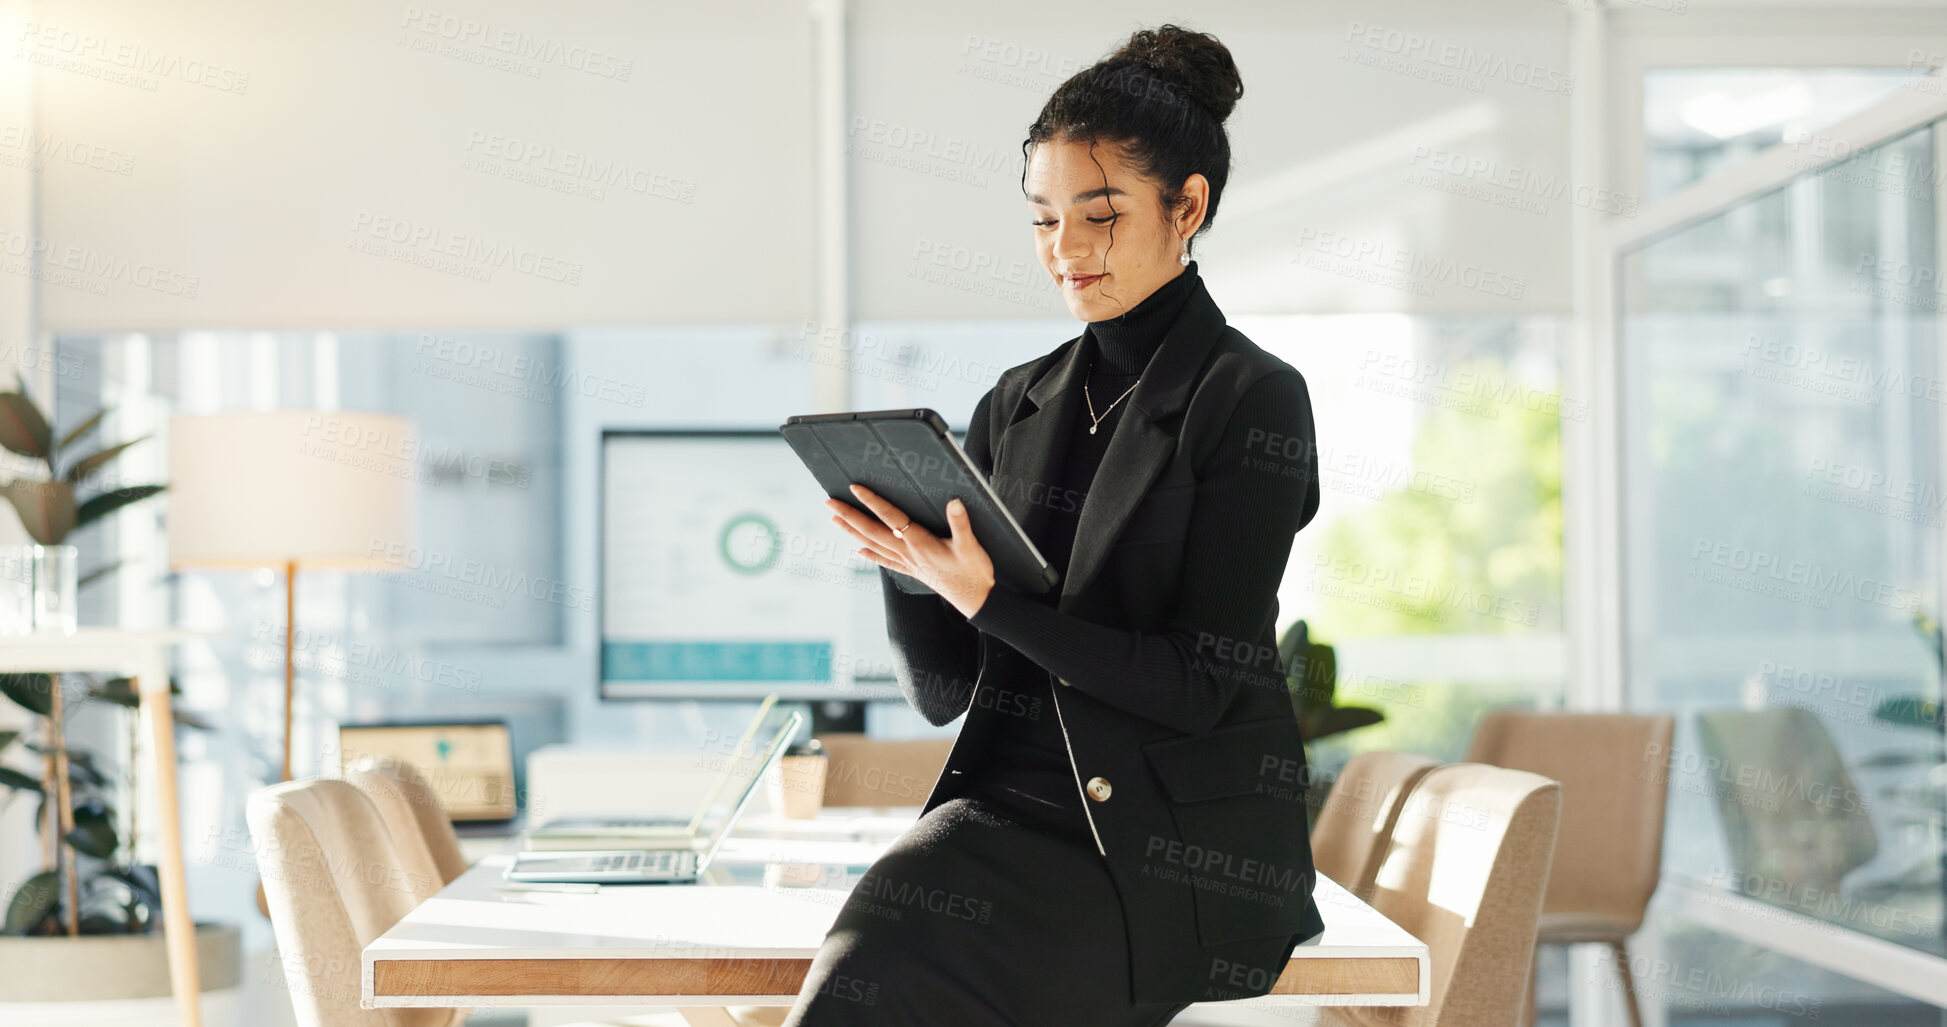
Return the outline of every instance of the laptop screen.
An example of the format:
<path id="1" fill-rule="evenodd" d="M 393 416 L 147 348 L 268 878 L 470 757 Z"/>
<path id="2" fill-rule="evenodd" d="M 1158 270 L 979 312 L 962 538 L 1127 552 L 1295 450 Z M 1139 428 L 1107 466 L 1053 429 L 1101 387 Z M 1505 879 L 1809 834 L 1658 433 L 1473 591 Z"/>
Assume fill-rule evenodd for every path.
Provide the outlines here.
<path id="1" fill-rule="evenodd" d="M 440 723 L 433 722 L 350 724 L 339 726 L 341 768 L 364 756 L 395 759 L 412 765 L 427 779 L 448 815 L 455 821 L 510 820 L 516 813 L 516 796 L 511 735 L 505 722 Z"/>
<path id="2" fill-rule="evenodd" d="M 765 776 L 773 772 L 791 739 L 803 724 L 804 716 L 800 711 L 771 709 L 763 714 L 761 723 L 735 751 L 729 745 L 708 757 L 730 770 L 720 789 L 709 799 L 698 828 L 699 836 L 707 839 L 706 851 L 713 850 L 727 833 L 741 810 L 746 805 Z"/>

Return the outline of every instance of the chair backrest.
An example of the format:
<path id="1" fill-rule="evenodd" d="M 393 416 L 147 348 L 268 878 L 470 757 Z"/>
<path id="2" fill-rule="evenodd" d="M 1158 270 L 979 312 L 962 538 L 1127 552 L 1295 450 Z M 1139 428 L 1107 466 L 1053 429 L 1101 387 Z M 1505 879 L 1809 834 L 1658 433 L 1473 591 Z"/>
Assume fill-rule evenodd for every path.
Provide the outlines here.
<path id="1" fill-rule="evenodd" d="M 1362 900 L 1370 901 L 1373 881 L 1405 799 L 1426 773 L 1439 765 L 1437 760 L 1418 754 L 1386 750 L 1357 753 L 1346 763 L 1318 809 L 1310 834 L 1313 862 L 1316 870 Z"/>
<path id="2" fill-rule="evenodd" d="M 1561 808 L 1560 785 L 1537 774 L 1471 763 L 1439 766 L 1426 774 L 1406 800 L 1378 873 L 1371 905 L 1428 946 L 1431 962 L 1430 1004 L 1423 1007 L 1348 1007 L 1334 1011 L 1351 1022 L 1374 1025 L 1502 1025 L 1519 1023 Z"/>
<path id="3" fill-rule="evenodd" d="M 1720 710 L 1697 714 L 1703 756 L 1717 762 L 1705 784 L 1717 804 L 1739 890 L 1757 894 L 1747 886 L 1754 881 L 1766 887 L 1791 886 L 1787 894 L 1836 894 L 1842 879 L 1877 855 L 1877 835 L 1869 811 L 1871 801 L 1859 793 L 1824 723 L 1813 713 L 1795 706 L 1753 710 Z"/>
<path id="4" fill-rule="evenodd" d="M 425 884 L 413 881 L 374 803 L 351 784 L 334 778 L 291 781 L 261 789 L 250 795 L 246 809 L 273 929 L 296 1016 L 301 1027 L 447 1027 L 464 1019 L 464 1011 L 451 1009 L 360 1009 L 362 949 L 416 907 Z"/>
<path id="5" fill-rule="evenodd" d="M 1641 923 L 1660 876 L 1674 717 L 1669 713 L 1645 714 L 1548 712 L 1504 707 L 1487 711 L 1474 733 L 1466 761 L 1532 772 L 1560 782 L 1564 805 L 1556 845 L 1557 859 L 1544 900 L 1543 913 L 1601 917 L 1632 933 Z"/>
<path id="6" fill-rule="evenodd" d="M 402 856 L 415 872 L 415 880 L 434 882 L 436 891 L 460 875 L 468 866 L 452 824 L 432 786 L 411 763 L 390 757 L 364 756 L 344 768 L 344 778 L 368 797 L 376 806 Z"/>
<path id="7" fill-rule="evenodd" d="M 860 733 L 825 733 L 817 736 L 828 755 L 822 801 L 825 806 L 917 806 L 923 804 L 944 768 L 954 739 L 883 740 L 870 738 Z"/>

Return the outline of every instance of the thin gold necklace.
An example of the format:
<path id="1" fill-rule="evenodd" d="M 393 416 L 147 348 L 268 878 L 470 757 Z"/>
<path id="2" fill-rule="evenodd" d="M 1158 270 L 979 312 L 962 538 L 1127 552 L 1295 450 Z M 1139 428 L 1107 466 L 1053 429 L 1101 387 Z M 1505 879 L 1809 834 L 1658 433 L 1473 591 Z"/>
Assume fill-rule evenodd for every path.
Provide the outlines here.
<path id="1" fill-rule="evenodd" d="M 1092 376 L 1092 361 L 1090 369 L 1085 378 L 1084 393 L 1092 423 L 1089 429 L 1091 435 L 1096 434 L 1100 424 L 1114 408 L 1118 404 L 1132 392 L 1140 383 L 1140 379 L 1106 408 L 1100 417 L 1095 415 L 1091 397 L 1088 388 L 1088 381 Z"/>

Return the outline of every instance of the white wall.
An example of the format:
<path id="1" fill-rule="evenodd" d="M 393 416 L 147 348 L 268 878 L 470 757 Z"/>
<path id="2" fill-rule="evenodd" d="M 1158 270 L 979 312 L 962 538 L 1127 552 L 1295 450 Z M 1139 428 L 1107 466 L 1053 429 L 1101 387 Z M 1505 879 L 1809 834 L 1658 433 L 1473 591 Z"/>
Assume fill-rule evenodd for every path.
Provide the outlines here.
<path id="1" fill-rule="evenodd" d="M 1058 7 L 1008 0 L 944 16 L 936 6 L 865 0 L 855 15 L 850 131 L 858 317 L 1035 316 L 1063 311 L 1058 295 L 1039 280 L 1020 185 L 1020 141 L 1052 91 L 1073 73 L 1107 55 L 1135 29 L 1174 20 L 1214 34 L 1233 51 L 1245 92 L 1228 122 L 1235 166 L 1211 231 L 1197 242 L 1201 269 L 1224 286 L 1226 314 L 1355 312 L 1556 313 L 1568 310 L 1569 205 L 1493 185 L 1509 174 L 1544 192 L 1568 185 L 1567 7 L 1542 2 L 1351 2 L 1172 4 Z M 1506 288 L 1467 288 L 1417 274 L 1381 283 L 1394 261 L 1462 264 L 1504 279 Z M 1360 256 L 1329 271 L 1291 264 L 1300 254 L 1320 256 L 1320 242 Z M 1459 86 L 1429 80 L 1452 60 L 1483 67 Z M 1516 84 L 1549 73 L 1567 92 Z M 1369 67 L 1359 59 L 1393 61 L 1399 69 Z M 1497 198 L 1485 200 L 1452 192 L 1468 188 Z"/>
<path id="2" fill-rule="evenodd" d="M 114 170 L 50 161 L 42 206 L 45 239 L 95 262 L 126 262 L 168 273 L 156 288 L 97 274 L 46 291 L 46 323 L 58 331 L 187 327 L 521 327 L 618 322 L 796 320 L 809 309 L 810 182 L 800 170 L 809 147 L 809 25 L 799 3 L 536 5 L 496 0 L 454 6 L 427 0 L 268 5 L 230 0 L 144 5 L 78 0 L 42 10 L 43 31 L 9 38 L 39 61 L 41 119 L 52 129 L 117 154 Z M 424 260 L 450 245 L 483 281 L 384 255 L 390 226 L 401 224 L 399 252 Z M 571 170 L 597 162 L 629 170 L 598 199 L 555 188 L 590 184 Z M 502 35 L 553 58 L 520 60 L 513 70 L 482 63 L 507 55 L 474 41 Z M 498 172 L 539 175 L 541 185 L 476 169 L 482 159 Z M 532 163 L 514 159 L 524 145 L 552 148 Z"/>
<path id="3" fill-rule="evenodd" d="M 804 3 L 535 5 L 489 0 L 463 6 L 362 0 L 326 5 L 266 5 L 220 0 L 151 5 L 75 0 L 42 8 L 31 30 L 6 41 L 35 67 L 40 121 L 96 159 L 48 161 L 38 235 L 72 271 L 44 288 L 46 326 L 61 331 L 209 328 L 531 328 L 696 322 L 797 322 L 812 315 L 814 216 L 811 23 Z M 1052 89 L 1140 26 L 1178 17 L 1223 39 L 1237 55 L 1247 91 L 1230 123 L 1237 166 L 1203 257 L 1206 272 L 1227 282 L 1232 314 L 1347 311 L 1484 312 L 1566 310 L 1568 205 L 1493 186 L 1498 175 L 1529 174 L 1546 191 L 1565 177 L 1567 95 L 1520 82 L 1566 71 L 1566 6 L 1528 1 L 1239 3 L 1061 8 L 1010 0 L 968 7 L 869 0 L 851 4 L 849 158 L 857 318 L 1058 316 L 1062 304 L 1036 270 L 1019 185 L 1019 140 Z M 620 162 L 643 192 L 611 183 L 600 199 L 562 191 L 578 182 L 567 162 Z M 495 68 L 501 35 L 556 56 Z M 532 165 L 506 159 L 514 142 L 553 148 Z M 1482 67 L 1456 84 L 1432 80 L 1458 60 Z M 450 247 L 462 275 L 420 265 Z M 1455 155 L 1459 175 L 1434 164 L 1436 150 Z M 17 215 L 0 210 L 0 229 L 24 230 Z"/>

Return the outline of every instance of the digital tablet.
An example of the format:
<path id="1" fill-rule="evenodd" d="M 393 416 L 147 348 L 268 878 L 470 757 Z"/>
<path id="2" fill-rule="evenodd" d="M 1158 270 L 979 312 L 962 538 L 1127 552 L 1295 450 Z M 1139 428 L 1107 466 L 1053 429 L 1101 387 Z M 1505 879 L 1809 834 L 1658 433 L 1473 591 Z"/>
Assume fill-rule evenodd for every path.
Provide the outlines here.
<path id="1" fill-rule="evenodd" d="M 1043 557 L 951 434 L 943 418 L 932 409 L 921 408 L 791 416 L 779 430 L 830 497 L 869 513 L 850 491 L 852 483 L 862 484 L 910 515 L 915 523 L 941 538 L 951 534 L 946 518 L 946 503 L 956 497 L 964 502 L 974 533 L 993 561 L 996 581 L 1025 594 L 1040 594 L 1058 585 L 1061 574 Z M 914 592 L 931 591 L 915 580 L 904 575 Z"/>

